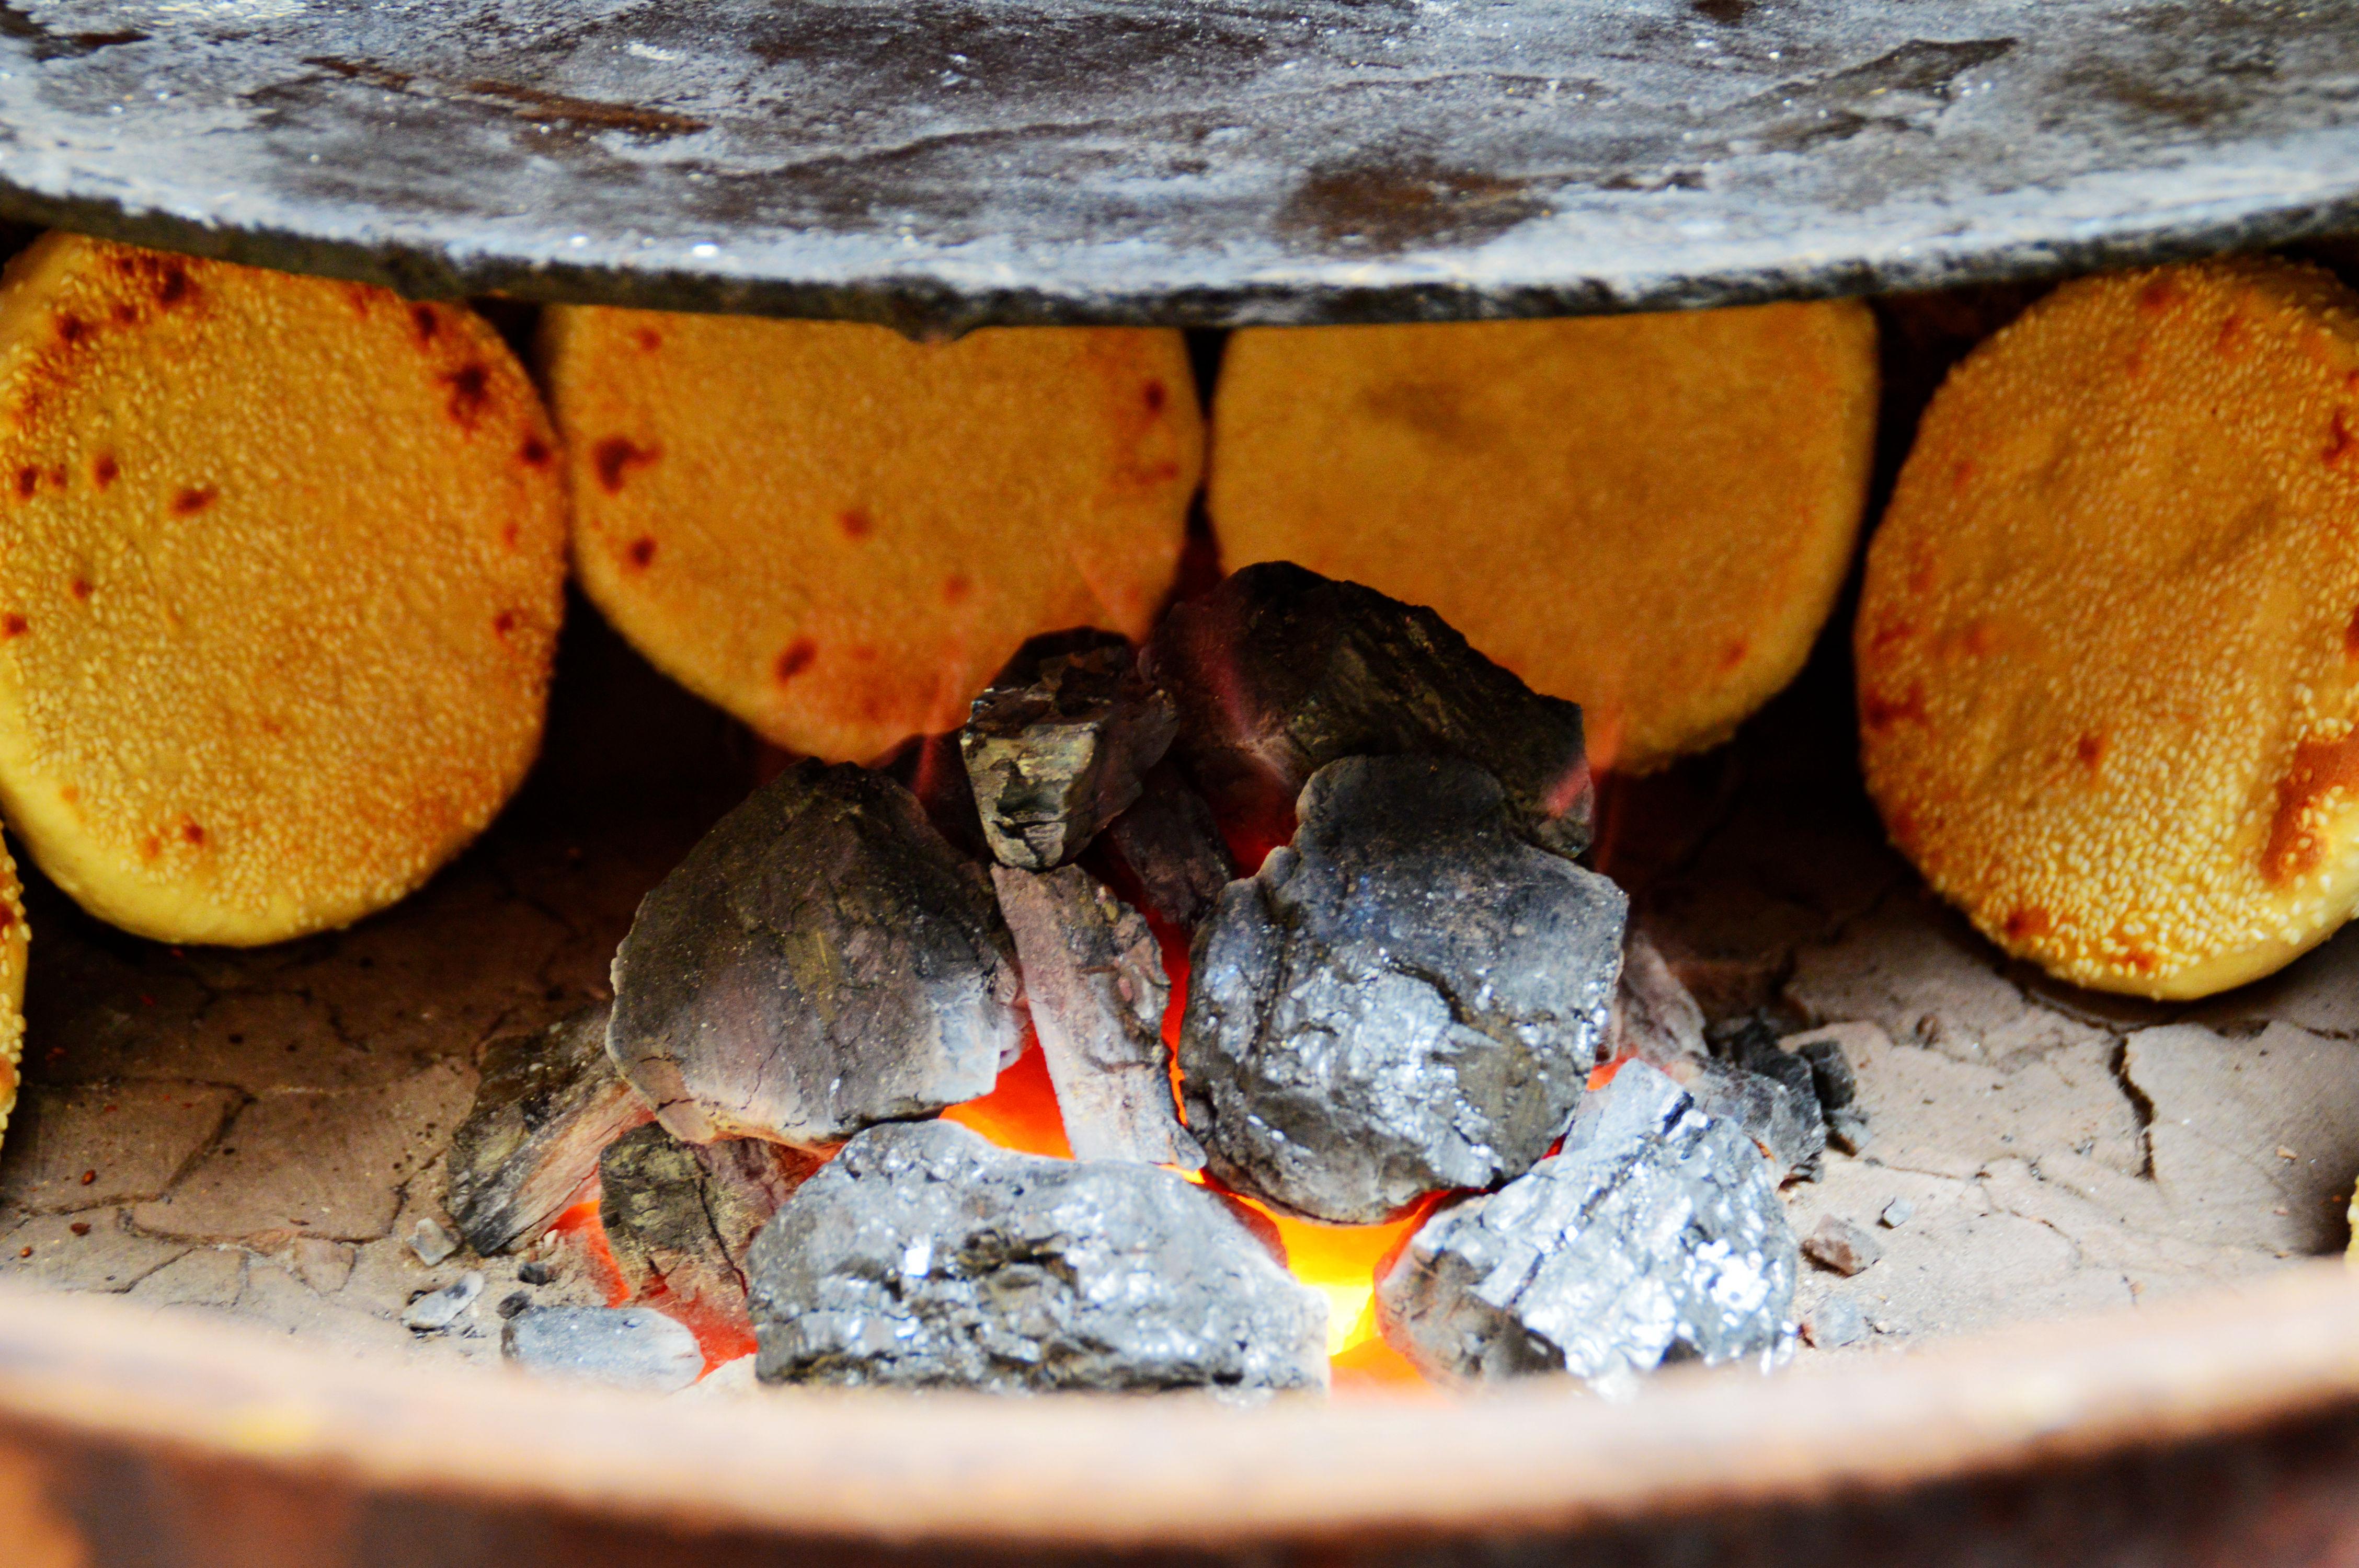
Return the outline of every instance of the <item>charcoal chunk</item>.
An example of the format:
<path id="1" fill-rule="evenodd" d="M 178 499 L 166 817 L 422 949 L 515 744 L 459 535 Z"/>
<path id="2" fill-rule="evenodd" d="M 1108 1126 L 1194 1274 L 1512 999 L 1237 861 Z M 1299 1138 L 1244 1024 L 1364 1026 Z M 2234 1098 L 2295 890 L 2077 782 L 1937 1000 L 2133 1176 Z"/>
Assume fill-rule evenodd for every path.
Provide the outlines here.
<path id="1" fill-rule="evenodd" d="M 1164 756 L 1178 723 L 1174 699 L 1141 676 L 1136 649 L 1119 633 L 1082 629 L 1035 637 L 1025 644 L 973 703 L 960 743 L 987 844 L 1000 863 L 1041 871 L 1065 864 L 1082 852 L 1103 827 L 1140 796 L 1142 777 Z"/>
<path id="2" fill-rule="evenodd" d="M 1207 599 L 1176 605 L 1158 631 L 1147 653 L 1147 674 L 1180 700 L 1180 730 L 1172 752 L 1223 819 L 1282 841 L 1298 793 L 1318 769 L 1344 757 L 1402 754 L 1448 755 L 1474 762 L 1500 780 L 1521 832 L 1544 848 L 1570 857 L 1587 847 L 1594 799 L 1577 705 L 1534 693 L 1511 673 L 1484 657 L 1430 609 L 1407 604 L 1358 584 L 1331 580 L 1290 563 L 1262 563 L 1232 573 Z"/>
<path id="3" fill-rule="evenodd" d="M 1857 1077 L 1839 1040 L 1824 1037 L 1805 1042 L 1793 1052 L 1810 1065 L 1814 1092 L 1822 1110 L 1830 1113 L 1852 1106 L 1857 1096 Z"/>
<path id="4" fill-rule="evenodd" d="M 1160 1031 L 1169 988 L 1156 941 L 1145 920 L 1080 867 L 1070 865 L 1045 873 L 996 866 L 994 878 L 1016 947 L 1030 1010 L 1072 1153 L 1081 1160 L 1125 1160 L 1200 1169 L 1203 1152 L 1180 1122 L 1171 1084 L 1169 1054 Z"/>
<path id="5" fill-rule="evenodd" d="M 1773 1178 L 1781 1184 L 1792 1177 L 1813 1175 L 1826 1142 L 1826 1130 L 1810 1100 L 1797 1098 L 1785 1082 L 1709 1059 L 1699 1062 L 1681 1061 L 1665 1065 L 1661 1069 L 1688 1091 L 1706 1113 L 1733 1124 L 1753 1139 L 1771 1162 Z"/>
<path id="6" fill-rule="evenodd" d="M 670 1393 L 692 1384 L 703 1370 L 703 1357 L 692 1332 L 675 1320 L 647 1307 L 562 1306 L 525 1310 L 508 1319 L 502 1331 L 503 1356 L 535 1375 L 569 1378 L 620 1388 Z"/>
<path id="7" fill-rule="evenodd" d="M 1798 1267 L 1795 1242 L 1765 1161 L 1738 1129 L 1705 1114 L 1680 1086 L 1644 1063 L 1630 1063 L 1580 1108 L 1560 1152 L 1499 1191 L 1442 1209 L 1424 1224 L 1378 1280 L 1377 1319 L 1386 1340 L 1431 1378 L 1463 1383 L 1563 1370 L 1615 1393 L 1668 1357 L 1773 1362 L 1791 1347 L 1789 1314 Z"/>
<path id="8" fill-rule="evenodd" d="M 601 1161 L 600 1219 L 616 1263 L 633 1295 L 644 1295 L 659 1282 L 674 1296 L 711 1303 L 734 1313 L 745 1301 L 744 1260 L 756 1233 L 820 1163 L 814 1155 L 759 1140 L 720 1140 L 707 1145 L 685 1144 L 659 1125 L 647 1125 L 624 1136 L 607 1149 Z"/>
<path id="9" fill-rule="evenodd" d="M 1819 1104 L 1812 1065 L 1808 1060 L 1783 1050 L 1774 1029 L 1764 1020 L 1754 1018 L 1743 1022 L 1713 1042 L 1714 1054 L 1735 1066 L 1773 1079 L 1784 1086 L 1799 1105 L 1808 1105 L 1815 1109 Z"/>
<path id="10" fill-rule="evenodd" d="M 1762 1018 L 1745 1020 L 1720 1034 L 1712 1044 L 1716 1058 L 1739 1071 L 1772 1080 L 1783 1092 L 1781 1114 L 1764 1123 L 1746 1122 L 1778 1161 L 1795 1173 L 1814 1177 L 1829 1137 L 1811 1061 L 1783 1049 L 1775 1030 Z M 1791 1113 L 1790 1126 L 1782 1113 Z"/>
<path id="11" fill-rule="evenodd" d="M 878 1121 L 924 1116 L 985 1093 L 1023 1046 L 1015 955 L 984 871 L 946 842 L 906 788 L 868 769 L 807 761 L 788 769 L 726 816 L 645 900 L 614 961 L 614 1007 L 608 1043 L 617 1065 L 674 1136 L 694 1142 L 745 1136 L 822 1150 Z"/>
<path id="12" fill-rule="evenodd" d="M 1662 1068 L 1675 1063 L 1698 1062 L 1709 1057 L 1704 1013 L 1654 943 L 1642 932 L 1631 929 L 1625 942 L 1623 965 L 1614 999 L 1609 1055 L 1628 1055 Z"/>
<path id="13" fill-rule="evenodd" d="M 1484 1186 L 1528 1170 L 1564 1128 L 1596 1059 L 1618 970 L 1626 900 L 1611 881 L 1515 837 L 1497 781 L 1462 759 L 1396 756 L 1343 760 L 1321 769 L 1303 790 L 1300 830 L 1250 879 L 1231 884 L 1196 939 L 1180 1049 L 1189 1123 L 1216 1175 L 1235 1189 L 1307 1217 L 1340 1223 L 1374 1223 L 1437 1189 Z"/>
<path id="14" fill-rule="evenodd" d="M 619 1075 L 606 1051 L 607 1007 L 591 1007 L 545 1029 L 494 1039 L 482 1052 L 480 1083 L 469 1115 L 451 1138 L 445 1206 L 468 1245 L 481 1255 L 494 1255 L 534 1236 L 579 1198 L 595 1175 L 600 1152 L 618 1135 L 652 1119 L 653 1109 Z"/>
<path id="15" fill-rule="evenodd" d="M 1327 1379 L 1324 1298 L 1293 1280 L 1222 1198 L 1160 1169 L 1127 1162 L 1060 1161 L 1003 1151 L 952 1122 L 882 1126 L 858 1137 L 792 1197 L 756 1241 L 750 1259 L 759 1376 L 764 1381 L 989 1390 L 1322 1389 Z"/>
<path id="16" fill-rule="evenodd" d="M 1190 786 L 1168 761 L 1147 773 L 1140 798 L 1109 826 L 1104 838 L 1137 882 L 1147 907 L 1170 925 L 1191 934 L 1210 912 L 1221 891 L 1235 876 L 1235 867 L 1209 806 Z"/>

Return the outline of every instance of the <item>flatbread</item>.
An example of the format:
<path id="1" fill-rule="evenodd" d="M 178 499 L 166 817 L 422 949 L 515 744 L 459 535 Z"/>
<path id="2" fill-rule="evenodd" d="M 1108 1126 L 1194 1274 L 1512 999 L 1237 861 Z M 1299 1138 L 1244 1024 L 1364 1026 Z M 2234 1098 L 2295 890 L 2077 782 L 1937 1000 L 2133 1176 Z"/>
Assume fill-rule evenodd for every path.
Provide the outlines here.
<path id="1" fill-rule="evenodd" d="M 406 302 L 387 291 L 50 234 L 15 260 L 0 283 L 0 809 L 44 872 L 98 917 L 158 940 L 244 945 L 346 925 L 413 890 L 484 827 L 522 779 L 537 751 L 562 602 L 563 502 L 552 434 L 524 371 L 489 326 L 461 306 Z"/>
<path id="2" fill-rule="evenodd" d="M 2082 986 L 2166 998 L 2198 997 L 2270 973 L 2333 931 L 2359 896 L 2359 298 L 2319 269 L 2265 260 L 2234 260 L 2089 278 L 2065 286 L 1984 345 L 1954 373 L 1929 409 L 1870 554 L 1855 640 L 1865 776 L 1895 841 L 1993 942 Z"/>
<path id="3" fill-rule="evenodd" d="M 1164 330 L 1061 329 L 986 330 L 952 342 L 918 343 L 869 325 L 663 314 L 588 307 L 552 308 L 544 319 L 541 353 L 571 473 L 576 572 L 588 597 L 652 663 L 781 747 L 833 760 L 872 762 L 911 735 L 957 729 L 971 700 L 1024 641 L 1040 632 L 1094 625 L 1142 639 L 1171 586 L 1201 464 L 1201 424 L 1181 334 Z"/>
<path id="4" fill-rule="evenodd" d="M 1721 741 L 1798 672 L 1834 602 L 1855 546 L 1872 455 L 1877 386 L 1875 321 L 1863 305 L 1840 302 L 1573 320 L 1247 330 L 1230 338 L 1216 391 L 1209 507 L 1225 568 L 1280 558 L 1435 609 L 1476 647 L 1542 692 L 1582 703 L 1595 765 L 1639 773 Z"/>

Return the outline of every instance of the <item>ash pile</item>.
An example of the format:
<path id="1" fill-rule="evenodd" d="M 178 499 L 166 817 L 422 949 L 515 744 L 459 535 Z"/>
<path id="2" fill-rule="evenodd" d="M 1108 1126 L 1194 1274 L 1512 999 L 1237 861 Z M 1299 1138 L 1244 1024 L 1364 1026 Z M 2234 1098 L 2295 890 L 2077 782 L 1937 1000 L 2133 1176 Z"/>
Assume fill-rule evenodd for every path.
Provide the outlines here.
<path id="1" fill-rule="evenodd" d="M 1567 1373 L 1613 1394 L 1666 1360 L 1774 1364 L 1790 1349 L 1798 1251 L 1778 1190 L 1866 1137 L 1838 1048 L 1790 1054 L 1761 1021 L 1717 1033 L 1629 918 L 1624 892 L 1585 864 L 1593 799 L 1577 707 L 1535 694 L 1427 611 L 1285 565 L 1262 565 L 1173 610 L 1146 648 L 1095 631 L 1034 639 L 973 704 L 952 768 L 908 788 L 885 770 L 801 762 L 746 798 L 647 897 L 613 964 L 613 1006 L 492 1048 L 475 1109 L 452 1147 L 448 1207 L 467 1246 L 500 1252 L 593 1197 L 628 1306 L 504 1306 L 506 1352 L 529 1368 L 669 1389 L 693 1376 L 679 1323 L 735 1325 L 762 1382 L 1003 1390 L 1195 1389 L 1251 1397 L 1327 1386 L 1327 1298 L 1290 1275 L 1272 1214 L 1337 1227 L 1421 1220 L 1371 1283 L 1383 1337 L 1425 1376 L 1449 1384 Z M 1037 1047 L 1072 1158 L 1000 1148 L 941 1114 L 979 1098 Z"/>

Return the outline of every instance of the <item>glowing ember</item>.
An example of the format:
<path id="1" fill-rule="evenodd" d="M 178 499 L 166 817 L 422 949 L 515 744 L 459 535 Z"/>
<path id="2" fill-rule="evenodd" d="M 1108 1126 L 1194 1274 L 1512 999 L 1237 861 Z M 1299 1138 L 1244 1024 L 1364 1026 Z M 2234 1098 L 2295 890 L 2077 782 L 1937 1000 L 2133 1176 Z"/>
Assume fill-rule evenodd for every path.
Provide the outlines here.
<path id="1" fill-rule="evenodd" d="M 595 1191 L 560 1215 L 549 1230 L 580 1253 L 586 1273 L 610 1306 L 625 1305 L 630 1299 L 629 1288 L 608 1243 L 599 1211 L 599 1195 Z"/>
<path id="2" fill-rule="evenodd" d="M 995 1144 L 1018 1152 L 1071 1159 L 1071 1152 L 1044 1057 L 1027 1035 L 1025 1050 L 1015 1064 L 1002 1071 L 991 1093 L 945 1110 L 944 1117 L 967 1127 Z"/>
<path id="3" fill-rule="evenodd" d="M 549 1227 L 549 1233 L 577 1255 L 584 1271 L 610 1307 L 635 1304 L 656 1309 L 683 1325 L 696 1336 L 707 1370 L 755 1351 L 756 1346 L 749 1318 L 743 1314 L 701 1301 L 675 1297 L 659 1282 L 636 1300 L 614 1255 L 601 1218 L 598 1194 L 593 1190 L 590 1196 L 563 1212 Z"/>

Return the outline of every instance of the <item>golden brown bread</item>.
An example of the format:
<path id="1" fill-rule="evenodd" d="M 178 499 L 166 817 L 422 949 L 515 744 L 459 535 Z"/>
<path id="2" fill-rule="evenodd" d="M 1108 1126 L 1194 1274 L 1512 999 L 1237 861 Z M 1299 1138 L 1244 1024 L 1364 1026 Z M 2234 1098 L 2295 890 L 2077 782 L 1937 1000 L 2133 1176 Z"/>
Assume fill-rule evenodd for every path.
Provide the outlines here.
<path id="1" fill-rule="evenodd" d="M 30 934 L 16 863 L 4 839 L 0 839 L 0 1137 L 4 1137 L 16 1102 L 20 1082 L 25 1030 L 24 1008 Z"/>
<path id="2" fill-rule="evenodd" d="M 1930 408 L 1872 548 L 1855 638 L 1866 779 L 1895 840 L 1995 943 L 2081 985 L 2160 997 L 2198 997 L 2271 972 L 2334 930 L 2359 894 L 2359 298 L 2320 270 L 2274 261 L 2237 260 L 2102 276 L 2067 285 L 1983 346 L 1952 374 Z"/>
<path id="3" fill-rule="evenodd" d="M 347 924 L 412 890 L 488 823 L 522 778 L 537 750 L 561 604 L 563 508 L 552 436 L 528 380 L 495 332 L 463 307 L 406 302 L 386 291 L 51 234 L 14 261 L 0 286 L 0 806 L 29 854 L 61 888 L 103 919 L 158 939 L 251 945 Z"/>
<path id="4" fill-rule="evenodd" d="M 1716 742 L 1797 673 L 1833 603 L 1854 547 L 1871 458 L 1876 401 L 1875 322 L 1864 306 L 1843 302 L 1573 320 L 1239 331 L 1230 341 L 1216 393 L 1209 505 L 1226 568 L 1281 558 L 1434 608 L 1476 646 L 1539 690 L 1583 704 L 1594 761 L 1637 772 Z"/>
<path id="5" fill-rule="evenodd" d="M 559 307 L 545 316 L 541 352 L 571 472 L 576 573 L 592 601 L 658 666 L 783 747 L 835 760 L 872 761 L 909 735 L 957 728 L 970 701 L 1026 638 L 1041 632 L 1091 624 L 1142 638 L 1171 585 L 1201 463 L 1201 425 L 1182 338 L 1176 331 L 1044 329 L 984 330 L 951 343 L 914 343 L 878 327 Z"/>

